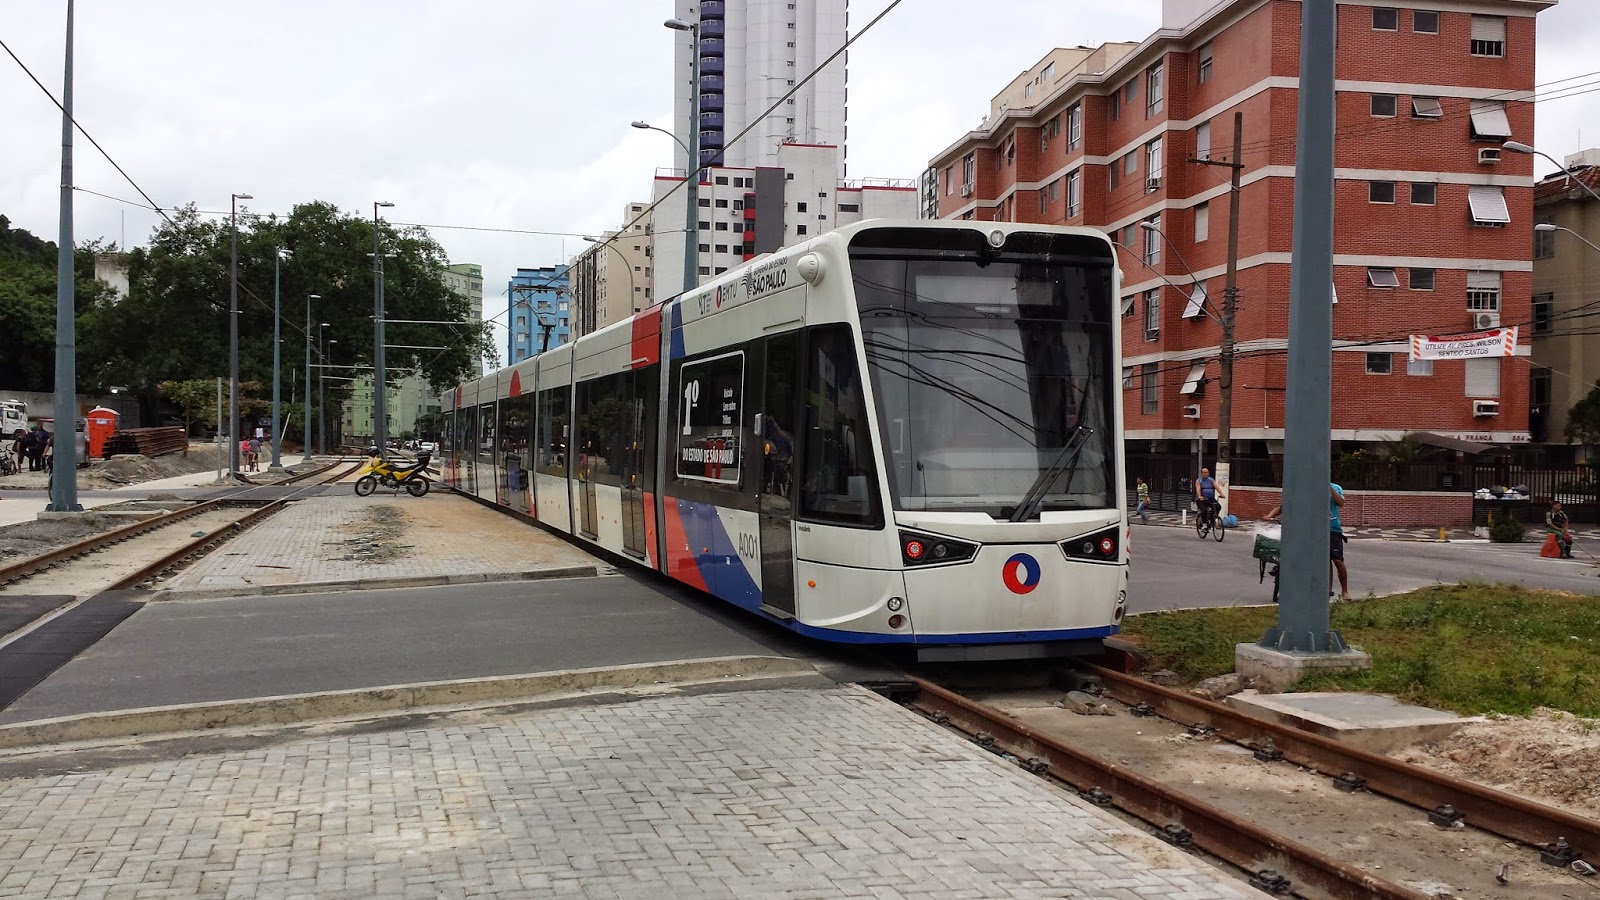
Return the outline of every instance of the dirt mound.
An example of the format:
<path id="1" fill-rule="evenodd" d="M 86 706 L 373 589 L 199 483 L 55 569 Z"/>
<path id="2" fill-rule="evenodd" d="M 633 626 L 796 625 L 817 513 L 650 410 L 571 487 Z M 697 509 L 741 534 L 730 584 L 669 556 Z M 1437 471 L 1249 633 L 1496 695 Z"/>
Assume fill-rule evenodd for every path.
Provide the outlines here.
<path id="1" fill-rule="evenodd" d="M 1531 717 L 1496 717 L 1485 723 L 1469 725 L 1443 741 L 1419 745 L 1396 753 L 1402 760 L 1469 779 L 1549 805 L 1569 809 L 1582 815 L 1600 818 L 1600 720 L 1580 718 L 1562 711 L 1539 707 Z"/>
<path id="2" fill-rule="evenodd" d="M 216 470 L 218 459 L 217 447 L 211 444 L 191 444 L 187 452 L 166 454 L 156 457 L 147 457 L 140 455 L 119 455 L 103 461 L 95 461 L 83 475 L 82 481 L 112 487 L 195 473 Z"/>
<path id="3" fill-rule="evenodd" d="M 127 523 L 113 517 L 89 515 L 81 518 L 31 521 L 0 528 L 0 561 L 11 562 L 37 555 Z"/>

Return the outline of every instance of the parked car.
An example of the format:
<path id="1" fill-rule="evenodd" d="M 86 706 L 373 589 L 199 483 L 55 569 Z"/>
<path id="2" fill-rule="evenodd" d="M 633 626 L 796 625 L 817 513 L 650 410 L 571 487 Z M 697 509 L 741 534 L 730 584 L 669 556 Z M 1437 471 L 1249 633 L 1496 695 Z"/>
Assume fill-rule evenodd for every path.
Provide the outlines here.
<path id="1" fill-rule="evenodd" d="M 437 451 L 437 446 L 435 442 L 429 441 L 421 441 L 418 448 L 420 452 L 433 453 Z"/>

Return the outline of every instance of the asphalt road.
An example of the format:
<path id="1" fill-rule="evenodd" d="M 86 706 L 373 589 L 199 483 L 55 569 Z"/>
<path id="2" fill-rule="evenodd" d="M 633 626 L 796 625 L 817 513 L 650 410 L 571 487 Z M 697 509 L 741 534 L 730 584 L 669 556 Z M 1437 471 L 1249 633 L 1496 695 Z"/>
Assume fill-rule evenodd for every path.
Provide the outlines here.
<path id="1" fill-rule="evenodd" d="M 1587 558 L 1571 561 L 1539 558 L 1539 544 L 1440 543 L 1354 539 L 1345 545 L 1353 595 L 1398 593 L 1435 584 L 1465 581 L 1502 582 L 1589 595 L 1600 595 L 1600 569 Z M 1246 529 L 1230 532 L 1222 543 L 1198 539 L 1193 529 L 1137 525 L 1133 526 L 1129 611 L 1133 613 L 1170 609 L 1271 603 L 1272 581 L 1260 584 L 1258 562 L 1250 556 L 1254 537 Z"/>

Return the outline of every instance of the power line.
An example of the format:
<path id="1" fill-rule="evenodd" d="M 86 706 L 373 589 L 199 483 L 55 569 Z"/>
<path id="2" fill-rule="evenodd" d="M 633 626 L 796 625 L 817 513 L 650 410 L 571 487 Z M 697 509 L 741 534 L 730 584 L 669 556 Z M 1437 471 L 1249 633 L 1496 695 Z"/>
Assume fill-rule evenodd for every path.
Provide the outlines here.
<path id="1" fill-rule="evenodd" d="M 75 118 L 70 116 L 73 125 L 139 194 L 144 197 L 150 208 L 158 212 L 172 225 L 172 220 L 157 206 L 154 201 L 127 173 L 98 142 Z M 22 69 L 28 76 L 46 95 L 56 107 L 66 114 L 64 106 L 40 81 L 4 41 L 0 39 L 0 46 Z"/>

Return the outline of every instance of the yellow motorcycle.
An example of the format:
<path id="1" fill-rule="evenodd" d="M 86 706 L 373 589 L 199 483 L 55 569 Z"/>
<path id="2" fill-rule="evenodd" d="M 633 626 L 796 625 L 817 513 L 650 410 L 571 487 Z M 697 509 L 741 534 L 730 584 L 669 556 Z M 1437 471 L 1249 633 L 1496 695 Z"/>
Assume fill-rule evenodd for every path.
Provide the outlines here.
<path id="1" fill-rule="evenodd" d="M 367 474 L 362 475 L 355 483 L 354 487 L 356 495 L 365 497 L 373 494 L 380 485 L 397 491 L 403 487 L 413 498 L 427 495 L 431 485 L 426 473 L 432 455 L 425 452 L 419 455 L 413 464 L 397 466 L 382 456 L 377 448 L 370 448 L 368 454 L 374 459 Z"/>

